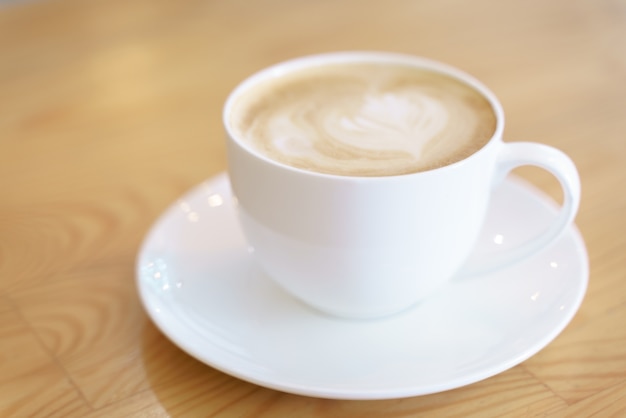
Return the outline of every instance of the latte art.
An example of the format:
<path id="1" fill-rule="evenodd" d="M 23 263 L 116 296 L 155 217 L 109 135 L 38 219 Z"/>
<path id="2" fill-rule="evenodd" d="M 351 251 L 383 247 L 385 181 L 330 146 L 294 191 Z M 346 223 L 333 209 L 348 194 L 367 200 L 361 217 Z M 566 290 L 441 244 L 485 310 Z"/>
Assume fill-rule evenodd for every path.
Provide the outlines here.
<path id="1" fill-rule="evenodd" d="M 387 93 L 377 96 L 373 94 L 365 97 L 359 107 L 346 116 L 334 117 L 327 119 L 326 130 L 329 135 L 337 141 L 359 148 L 382 151 L 386 149 L 392 149 L 409 153 L 416 158 L 420 158 L 423 153 L 423 147 L 444 130 L 448 119 L 448 113 L 446 109 L 441 103 L 426 95 L 416 92 L 412 95 L 407 92 L 403 95 Z"/>
<path id="2" fill-rule="evenodd" d="M 489 103 L 479 92 L 451 77 L 423 69 L 397 65 L 360 63 L 330 65 L 299 71 L 261 84 L 238 100 L 231 122 L 237 134 L 251 147 L 269 158 L 298 168 L 331 174 L 361 176 L 396 175 L 433 169 L 463 159 L 484 145 L 495 132 L 496 119 Z"/>

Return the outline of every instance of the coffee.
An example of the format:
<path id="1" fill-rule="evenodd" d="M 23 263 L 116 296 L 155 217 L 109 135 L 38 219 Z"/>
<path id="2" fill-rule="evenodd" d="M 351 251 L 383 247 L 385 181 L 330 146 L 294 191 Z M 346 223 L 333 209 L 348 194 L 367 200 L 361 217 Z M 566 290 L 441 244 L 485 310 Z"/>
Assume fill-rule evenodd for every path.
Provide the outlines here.
<path id="1" fill-rule="evenodd" d="M 352 176 L 389 176 L 424 171 L 451 164 L 469 156 L 489 141 L 496 129 L 496 116 L 489 101 L 479 92 L 470 86 L 448 75 L 431 70 L 399 64 L 358 62 L 336 64 L 331 63 L 292 72 L 265 80 L 249 90 L 235 101 L 229 122 L 235 134 L 254 150 L 270 159 L 298 168 L 322 173 Z"/>

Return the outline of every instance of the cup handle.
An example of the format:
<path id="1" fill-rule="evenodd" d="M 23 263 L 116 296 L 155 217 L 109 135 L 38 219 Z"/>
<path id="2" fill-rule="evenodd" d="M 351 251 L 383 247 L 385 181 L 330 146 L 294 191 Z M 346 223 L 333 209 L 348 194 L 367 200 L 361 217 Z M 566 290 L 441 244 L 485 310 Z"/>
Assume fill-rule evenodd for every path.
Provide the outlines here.
<path id="1" fill-rule="evenodd" d="M 563 204 L 557 217 L 547 229 L 536 237 L 516 247 L 494 255 L 489 260 L 482 263 L 468 264 L 464 270 L 464 276 L 470 276 L 487 273 L 494 270 L 519 261 L 547 247 L 558 239 L 573 222 L 579 207 L 581 189 L 579 175 L 573 162 L 567 155 L 557 149 L 543 144 L 527 142 L 515 142 L 511 143 L 504 143 L 497 158 L 495 176 L 496 185 L 503 180 L 510 171 L 520 166 L 529 165 L 535 166 L 545 169 L 557 178 L 563 190 Z"/>

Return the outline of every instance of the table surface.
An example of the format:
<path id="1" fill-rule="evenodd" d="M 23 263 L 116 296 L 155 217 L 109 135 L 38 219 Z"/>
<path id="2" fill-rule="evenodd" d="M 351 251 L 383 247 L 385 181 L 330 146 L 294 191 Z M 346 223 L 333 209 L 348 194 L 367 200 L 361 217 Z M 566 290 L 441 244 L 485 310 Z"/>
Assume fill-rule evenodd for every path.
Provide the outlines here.
<path id="1" fill-rule="evenodd" d="M 296 2 L 283 0 L 239 1 L 9 1 L 0 1 L 0 416 L 370 416 L 626 416 L 626 3 L 622 0 L 389 1 L 353 0 Z M 591 261 L 588 293 L 577 315 L 560 336 L 534 357 L 499 375 L 459 389 L 421 397 L 375 401 L 324 400 L 277 392 L 232 377 L 190 358 L 157 330 L 142 308 L 136 291 L 134 264 L 141 240 L 160 214 L 182 193 L 226 168 L 220 109 L 229 91 L 247 75 L 270 64 L 296 56 L 328 51 L 365 49 L 395 51 L 431 57 L 461 67 L 486 83 L 500 98 L 507 113 L 506 141 L 529 140 L 549 144 L 565 151 L 576 162 L 582 178 L 583 198 L 576 222 L 585 239 Z M 539 169 L 516 170 L 558 200 L 561 192 L 556 181 Z"/>

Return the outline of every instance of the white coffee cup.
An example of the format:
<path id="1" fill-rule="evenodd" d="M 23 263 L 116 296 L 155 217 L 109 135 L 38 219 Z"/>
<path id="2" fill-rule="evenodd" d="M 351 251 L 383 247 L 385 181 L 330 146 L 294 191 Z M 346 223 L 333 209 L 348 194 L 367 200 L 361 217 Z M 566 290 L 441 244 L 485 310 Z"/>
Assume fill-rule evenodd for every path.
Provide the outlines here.
<path id="1" fill-rule="evenodd" d="M 342 52 L 305 57 L 278 64 L 251 76 L 233 91 L 225 104 L 224 121 L 227 136 L 229 175 L 242 229 L 258 263 L 268 276 L 294 296 L 319 310 L 332 315 L 355 318 L 374 318 L 402 311 L 428 296 L 462 269 L 480 233 L 493 188 L 515 167 L 526 165 L 538 166 L 552 173 L 562 185 L 564 200 L 561 211 L 551 227 L 541 235 L 518 248 L 502 253 L 480 269 L 496 268 L 532 255 L 554 242 L 574 220 L 580 200 L 580 183 L 575 166 L 565 154 L 549 146 L 533 143 L 503 143 L 504 116 L 502 108 L 494 94 L 476 79 L 455 68 L 423 58 L 397 54 L 373 52 Z M 488 100 L 496 117 L 495 133 L 482 148 L 462 160 L 439 168 L 408 174 L 385 176 L 359 176 L 327 174 L 294 167 L 269 158 L 248 145 L 241 133 L 232 127 L 232 115 L 238 99 L 269 79 L 277 79 L 313 66 L 352 62 L 369 62 L 408 65 L 446 74 L 472 87 Z"/>

